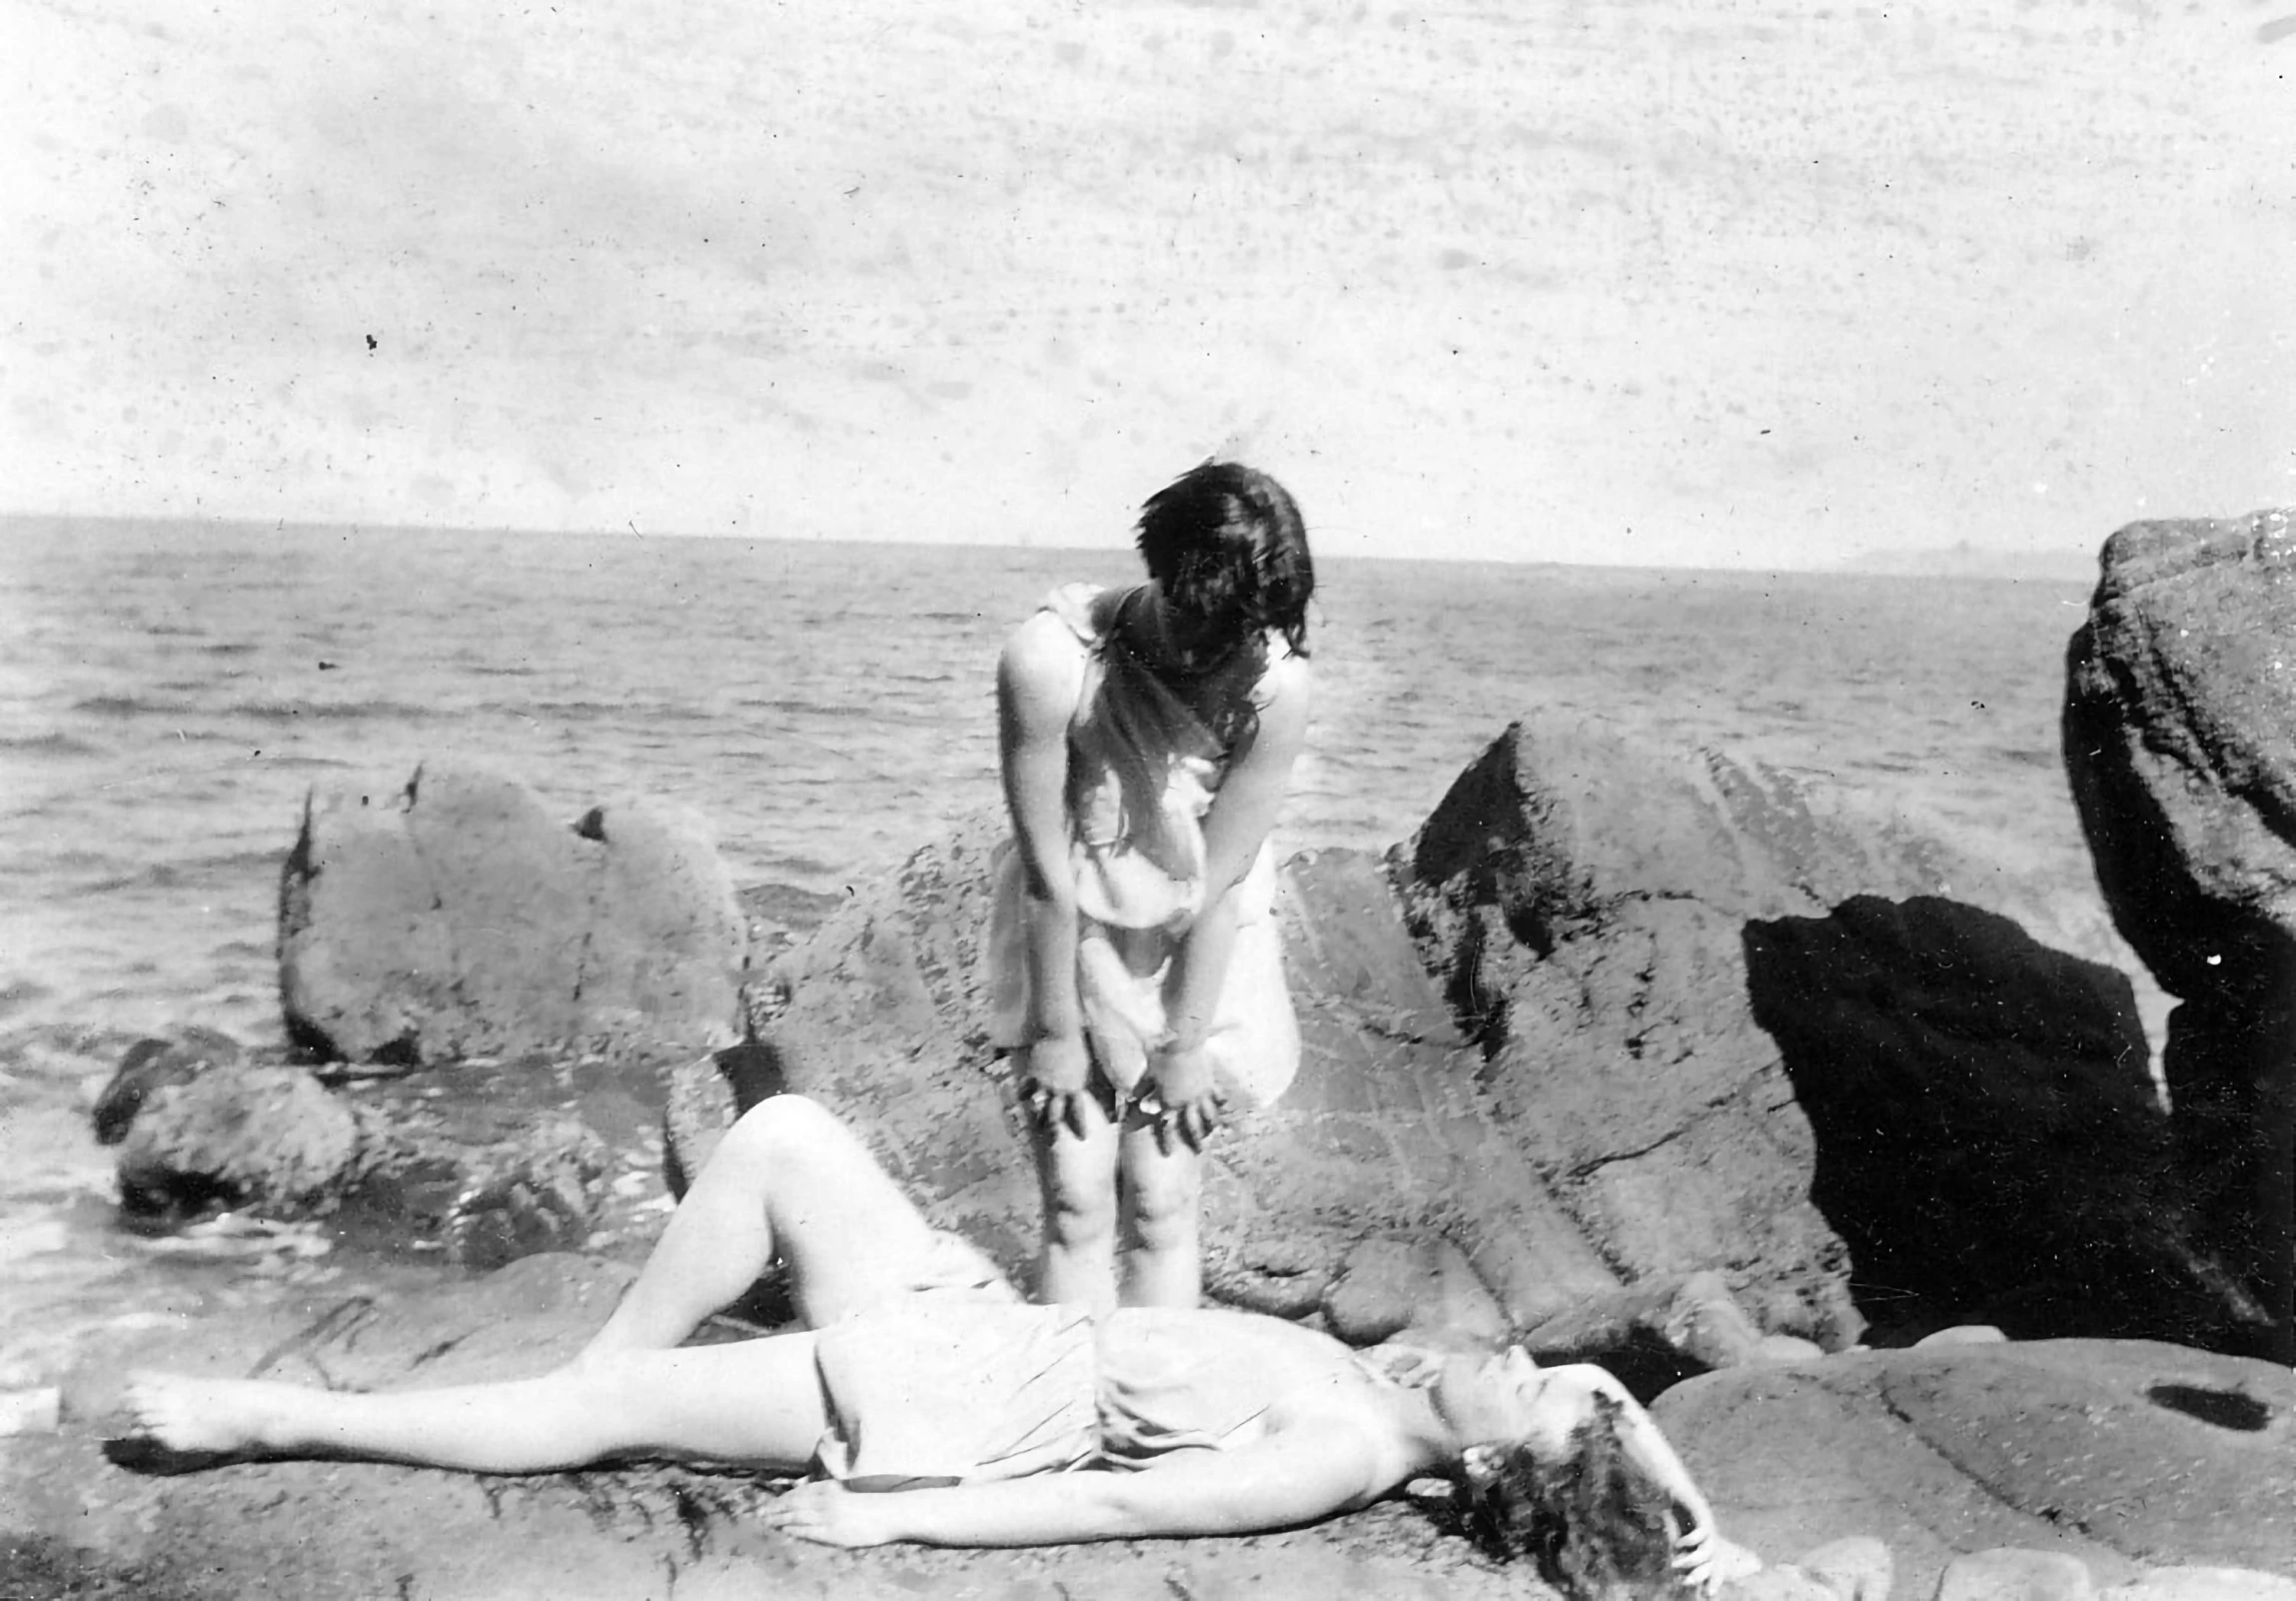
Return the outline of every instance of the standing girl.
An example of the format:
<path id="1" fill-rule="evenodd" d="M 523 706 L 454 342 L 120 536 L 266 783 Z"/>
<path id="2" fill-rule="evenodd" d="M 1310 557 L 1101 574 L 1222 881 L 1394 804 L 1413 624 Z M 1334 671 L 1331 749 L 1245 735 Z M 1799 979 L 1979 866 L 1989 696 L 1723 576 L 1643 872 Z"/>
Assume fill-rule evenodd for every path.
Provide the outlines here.
<path id="1" fill-rule="evenodd" d="M 1046 1207 L 1040 1298 L 1104 1310 L 1116 1304 L 1194 1306 L 1199 1294 L 1198 1209 L 1201 1146 L 1226 1105 L 1265 1106 L 1294 1076 L 1300 1050 L 1271 909 L 1275 872 L 1267 837 L 1308 726 L 1306 611 L 1315 584 L 1303 521 L 1289 494 L 1271 477 L 1241 465 L 1208 462 L 1147 501 L 1137 531 L 1148 582 L 1123 589 L 1061 588 L 1010 637 L 998 664 L 1001 771 L 1015 837 L 1001 859 L 990 941 L 995 1042 L 1019 1052 Z"/>

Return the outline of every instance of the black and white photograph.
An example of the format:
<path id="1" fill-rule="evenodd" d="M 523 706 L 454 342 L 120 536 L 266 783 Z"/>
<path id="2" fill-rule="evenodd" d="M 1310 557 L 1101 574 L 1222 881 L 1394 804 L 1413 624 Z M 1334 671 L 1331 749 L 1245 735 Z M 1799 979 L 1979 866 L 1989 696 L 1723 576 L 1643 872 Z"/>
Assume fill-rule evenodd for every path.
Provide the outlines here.
<path id="1" fill-rule="evenodd" d="M 2296 0 L 1521 0 L 557 2 L 0 0 L 0 1601 L 2296 1601 Z"/>

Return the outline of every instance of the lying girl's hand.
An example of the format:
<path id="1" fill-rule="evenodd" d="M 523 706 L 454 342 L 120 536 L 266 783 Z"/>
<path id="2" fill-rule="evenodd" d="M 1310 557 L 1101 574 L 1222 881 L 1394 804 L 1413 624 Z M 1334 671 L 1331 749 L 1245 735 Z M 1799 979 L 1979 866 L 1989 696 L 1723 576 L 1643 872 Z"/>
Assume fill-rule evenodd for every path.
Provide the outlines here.
<path id="1" fill-rule="evenodd" d="M 767 1526 L 792 1537 L 848 1548 L 876 1546 L 895 1538 L 888 1515 L 893 1495 L 857 1494 L 830 1480 L 801 1483 L 777 1498 L 763 1512 Z"/>
<path id="2" fill-rule="evenodd" d="M 1717 1594 L 1721 1580 L 1718 1563 L 1719 1545 L 1712 1513 L 1702 1506 L 1684 1508 L 1689 1517 L 1674 1541 L 1673 1566 L 1683 1586 L 1702 1598 L 1711 1598 Z"/>

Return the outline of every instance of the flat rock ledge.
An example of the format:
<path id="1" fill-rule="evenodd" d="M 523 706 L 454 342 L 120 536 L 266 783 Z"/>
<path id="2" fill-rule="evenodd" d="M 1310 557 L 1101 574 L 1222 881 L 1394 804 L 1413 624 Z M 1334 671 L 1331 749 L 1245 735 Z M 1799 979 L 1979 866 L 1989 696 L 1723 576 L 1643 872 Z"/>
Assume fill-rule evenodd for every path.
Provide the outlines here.
<path id="1" fill-rule="evenodd" d="M 50 1431 L 0 1436 L 0 1594 L 184 1601 L 272 1594 L 341 1601 L 400 1594 L 440 1601 L 921 1594 L 1001 1598 L 1339 1595 L 1481 1601 L 1549 1595 L 1527 1568 L 1494 1565 L 1461 1535 L 1444 1500 L 1407 1498 L 1294 1534 L 997 1552 L 825 1551 L 766 1533 L 756 1513 L 781 1485 L 739 1473 L 646 1463 L 562 1475 L 485 1478 L 376 1464 L 247 1463 L 169 1479 L 130 1474 L 105 1460 L 118 1374 L 135 1364 L 375 1389 L 510 1377 L 571 1356 L 622 1290 L 630 1269 L 584 1256 L 543 1255 L 391 1303 L 363 1297 L 252 1310 L 240 1327 L 191 1339 L 153 1328 L 115 1330 L 85 1350 Z M 1769 1565 L 1725 1592 L 1734 1601 L 2119 1596 L 2131 1601 L 2277 1601 L 2254 1583 L 2295 1583 L 2296 1387 L 2285 1368 L 2138 1342 L 2062 1341 L 1850 1354 L 1709 1375 L 1663 1396 L 1659 1416 L 1715 1500 L 1723 1529 Z M 1939 1588 L 1946 1579 L 2001 1578 L 2004 1571 L 2082 1581 L 2070 1588 Z M 2250 1590 L 2194 1587 L 2241 1580 Z"/>
<path id="2" fill-rule="evenodd" d="M 2296 1581 L 2296 1377 L 2277 1364 L 2144 1341 L 2059 1340 L 2024 1343 L 1950 1344 L 1704 1375 L 1662 1395 L 1654 1412 L 1720 1510 L 1725 1531 L 1777 1560 L 1853 1532 L 1883 1541 L 1894 1559 L 1893 1595 L 1928 1597 L 1959 1559 L 2005 1547 L 2048 1554 L 2059 1575 L 2081 1572 L 2103 1594 L 2166 1567 L 2239 1569 Z M 1963 1588 L 1964 1597 L 2082 1596 L 2089 1590 Z"/>

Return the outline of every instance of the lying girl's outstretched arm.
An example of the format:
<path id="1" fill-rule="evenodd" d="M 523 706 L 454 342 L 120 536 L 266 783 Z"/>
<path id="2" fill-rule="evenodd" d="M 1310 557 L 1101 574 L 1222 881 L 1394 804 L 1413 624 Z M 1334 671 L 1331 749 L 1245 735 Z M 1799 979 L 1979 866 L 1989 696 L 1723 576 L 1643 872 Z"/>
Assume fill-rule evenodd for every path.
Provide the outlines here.
<path id="1" fill-rule="evenodd" d="M 1394 1487 L 1395 1475 L 1383 1470 L 1386 1453 L 1361 1428 L 1342 1421 L 1309 1421 L 1273 1432 L 1258 1443 L 1232 1451 L 1190 1450 L 1142 1472 L 1083 1471 L 979 1484 L 878 1494 L 854 1492 L 830 1481 L 804 1484 L 780 1498 L 766 1514 L 772 1526 L 798 1537 L 848 1547 L 903 1541 L 949 1546 L 1018 1546 L 1127 1538 L 1248 1533 L 1297 1526 L 1367 1504 Z"/>
<path id="2" fill-rule="evenodd" d="M 1672 1445 L 1651 1416 L 1614 1376 L 1599 1368 L 1602 1388 L 1621 1404 L 1620 1438 L 1626 1449 L 1674 1498 L 1679 1519 L 1674 1565 L 1684 1586 L 1699 1595 L 1711 1595 L 1719 1581 L 1723 1554 L 1712 1507 Z"/>

